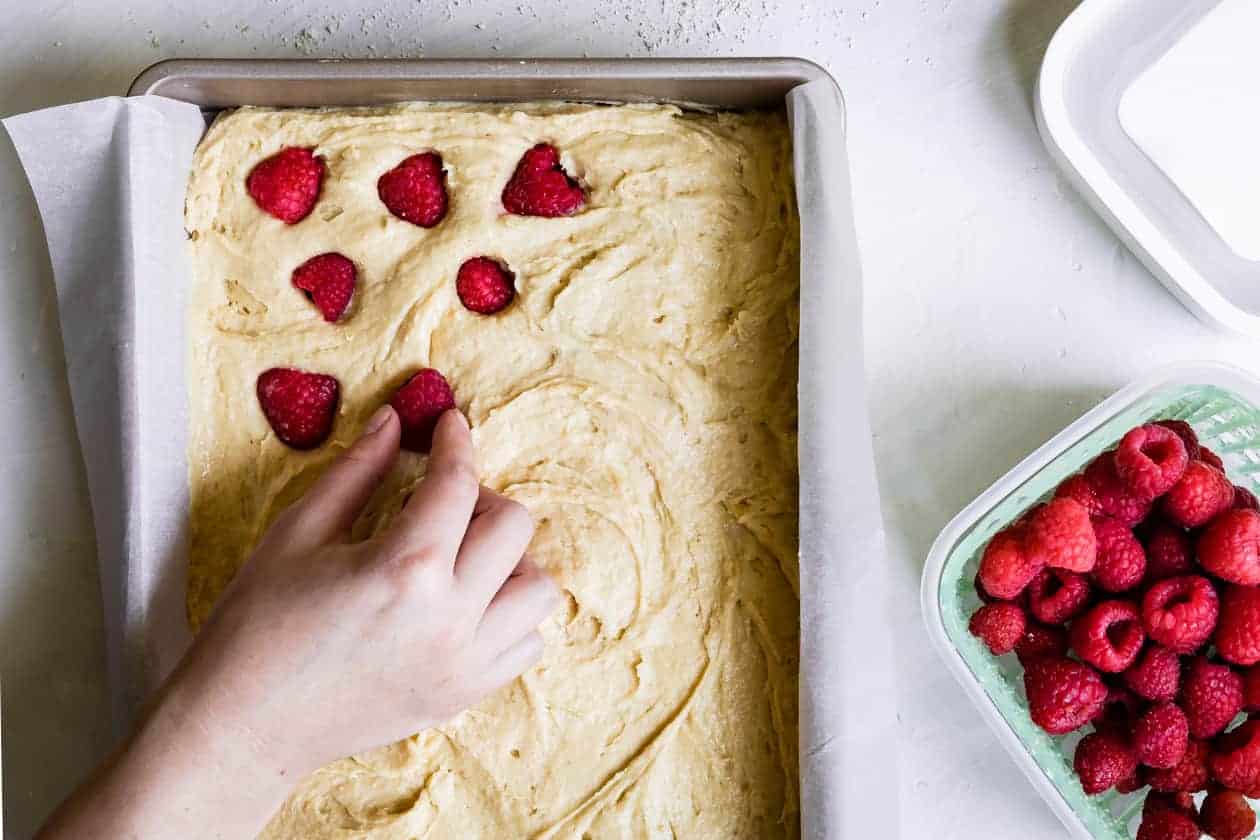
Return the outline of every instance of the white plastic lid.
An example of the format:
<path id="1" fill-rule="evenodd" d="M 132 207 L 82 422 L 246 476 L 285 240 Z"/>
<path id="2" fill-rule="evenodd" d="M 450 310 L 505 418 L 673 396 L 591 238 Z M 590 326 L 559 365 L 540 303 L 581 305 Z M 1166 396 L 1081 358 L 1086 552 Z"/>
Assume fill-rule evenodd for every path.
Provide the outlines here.
<path id="1" fill-rule="evenodd" d="M 1047 51 L 1038 84 L 1037 117 L 1044 142 L 1066 174 L 1123 241 L 1188 308 L 1206 322 L 1260 338 L 1260 192 L 1247 184 L 1260 184 L 1260 76 L 1247 36 L 1254 37 L 1260 6 L 1253 0 L 1085 0 L 1056 33 Z"/>

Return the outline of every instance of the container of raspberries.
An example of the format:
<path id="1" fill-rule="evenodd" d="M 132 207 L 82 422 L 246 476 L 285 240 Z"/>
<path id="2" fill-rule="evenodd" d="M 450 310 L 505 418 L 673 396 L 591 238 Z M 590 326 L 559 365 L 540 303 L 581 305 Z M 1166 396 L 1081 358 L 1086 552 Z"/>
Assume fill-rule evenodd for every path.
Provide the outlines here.
<path id="1" fill-rule="evenodd" d="M 921 592 L 930 635 L 951 670 L 1035 787 L 1075 837 L 1114 840 L 1240 840 L 1257 834 L 1254 806 L 1260 805 L 1260 506 L 1254 494 L 1260 474 L 1260 381 L 1240 370 L 1212 363 L 1167 368 L 1116 393 L 1032 454 L 968 506 L 945 528 L 929 554 Z"/>

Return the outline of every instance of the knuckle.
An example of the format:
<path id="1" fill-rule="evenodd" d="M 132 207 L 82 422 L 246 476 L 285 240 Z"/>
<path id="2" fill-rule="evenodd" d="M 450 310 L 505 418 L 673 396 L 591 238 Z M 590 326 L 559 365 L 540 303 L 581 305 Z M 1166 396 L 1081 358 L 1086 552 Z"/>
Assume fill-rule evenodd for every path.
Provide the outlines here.
<path id="1" fill-rule="evenodd" d="M 476 495 L 479 491 L 479 481 L 475 472 L 470 465 L 463 461 L 451 460 L 431 465 L 431 477 L 451 492 L 457 492 L 463 495 Z"/>
<path id="2" fill-rule="evenodd" d="M 535 524 L 532 516 L 524 505 L 512 500 L 506 500 L 501 506 L 497 514 L 503 526 L 526 537 L 532 536 L 535 530 Z"/>

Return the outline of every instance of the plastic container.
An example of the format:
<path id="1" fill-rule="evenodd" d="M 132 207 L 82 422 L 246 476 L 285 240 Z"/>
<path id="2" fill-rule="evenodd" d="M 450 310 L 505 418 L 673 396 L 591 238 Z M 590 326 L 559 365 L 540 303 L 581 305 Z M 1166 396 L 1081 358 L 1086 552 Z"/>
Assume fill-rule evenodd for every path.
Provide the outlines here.
<path id="1" fill-rule="evenodd" d="M 1024 773 L 1074 837 L 1119 840 L 1134 837 L 1142 794 L 1086 796 L 1072 770 L 1072 756 L 1079 734 L 1053 738 L 1030 721 L 1022 686 L 1022 669 L 1013 654 L 995 658 L 967 629 L 968 619 L 979 603 L 973 584 L 983 548 L 990 538 L 1031 506 L 1051 495 L 1060 481 L 1081 470 L 1093 457 L 1114 446 L 1129 428 L 1154 419 L 1174 418 L 1189 421 L 1205 444 L 1220 454 L 1234 483 L 1260 490 L 1260 381 L 1241 370 L 1223 365 L 1204 363 L 1166 368 L 1115 393 L 1022 461 L 963 510 L 944 529 L 929 552 L 921 588 L 923 614 L 931 637 L 944 661 Z"/>
<path id="2" fill-rule="evenodd" d="M 1084 0 L 1059 28 L 1049 44 L 1038 79 L 1035 105 L 1038 126 L 1046 147 L 1069 180 L 1122 241 L 1181 302 L 1205 323 L 1260 338 L 1260 263 L 1243 258 L 1233 251 L 1178 188 L 1124 131 L 1119 117 L 1120 101 L 1132 83 L 1218 5 L 1221 0 Z"/>

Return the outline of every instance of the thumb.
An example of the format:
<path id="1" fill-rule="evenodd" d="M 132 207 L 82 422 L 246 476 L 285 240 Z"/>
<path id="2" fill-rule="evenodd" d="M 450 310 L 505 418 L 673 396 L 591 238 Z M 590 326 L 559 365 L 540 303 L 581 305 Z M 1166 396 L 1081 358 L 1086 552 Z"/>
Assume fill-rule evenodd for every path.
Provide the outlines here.
<path id="1" fill-rule="evenodd" d="M 319 479 L 291 509 L 287 517 L 294 536 L 309 545 L 321 545 L 347 534 L 369 499 L 396 460 L 399 451 L 400 425 L 395 410 L 387 404 L 378 409 L 367 422 L 359 439 L 330 465 Z"/>

